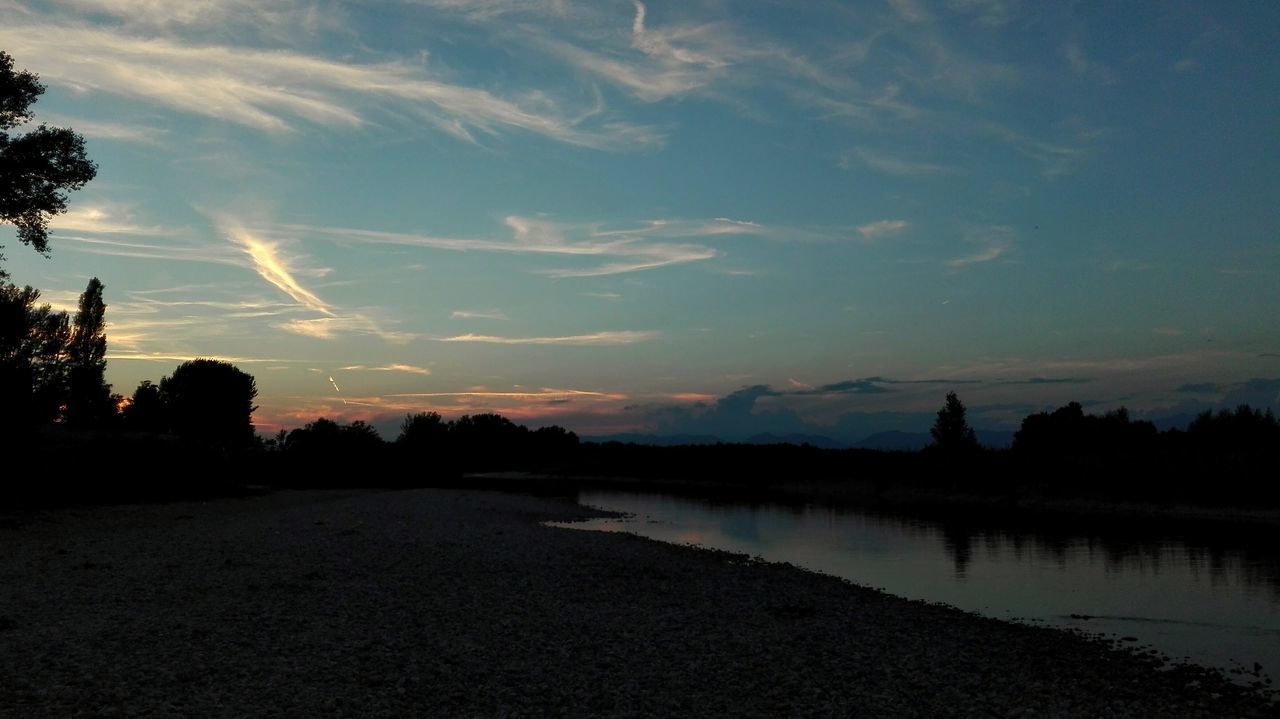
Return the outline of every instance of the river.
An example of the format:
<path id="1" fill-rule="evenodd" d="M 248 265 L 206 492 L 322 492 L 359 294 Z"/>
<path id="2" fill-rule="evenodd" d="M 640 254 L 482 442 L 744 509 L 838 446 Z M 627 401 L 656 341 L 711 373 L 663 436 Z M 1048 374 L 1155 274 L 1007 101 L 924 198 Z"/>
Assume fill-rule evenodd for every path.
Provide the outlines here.
<path id="1" fill-rule="evenodd" d="M 713 503 L 675 496 L 584 490 L 578 502 L 627 516 L 558 525 L 596 531 L 627 532 L 667 542 L 732 551 L 825 573 L 906 598 L 938 602 L 995 618 L 1078 629 L 1160 653 L 1170 658 L 1220 668 L 1241 682 L 1265 681 L 1280 674 L 1280 546 L 1224 528 L 1193 534 L 1113 523 L 1101 529 L 1055 526 L 1009 528 L 832 507 Z"/>

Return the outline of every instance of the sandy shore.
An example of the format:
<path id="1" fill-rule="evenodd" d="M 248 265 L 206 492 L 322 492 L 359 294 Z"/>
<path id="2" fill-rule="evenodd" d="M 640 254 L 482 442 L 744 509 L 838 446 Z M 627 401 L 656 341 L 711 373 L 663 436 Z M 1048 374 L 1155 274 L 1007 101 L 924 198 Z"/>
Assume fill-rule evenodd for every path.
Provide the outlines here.
<path id="1" fill-rule="evenodd" d="M 1065 633 L 1004 623 L 890 596 L 792 568 L 636 538 L 543 527 L 539 521 L 587 516 L 590 511 L 562 501 L 484 492 L 419 490 L 383 493 L 289 493 L 197 503 L 111 507 L 0 516 L 0 716 L 599 716 L 1272 716 L 1277 708 L 1210 673 L 1190 668 L 1159 671 L 1156 659 L 1129 655 Z"/>

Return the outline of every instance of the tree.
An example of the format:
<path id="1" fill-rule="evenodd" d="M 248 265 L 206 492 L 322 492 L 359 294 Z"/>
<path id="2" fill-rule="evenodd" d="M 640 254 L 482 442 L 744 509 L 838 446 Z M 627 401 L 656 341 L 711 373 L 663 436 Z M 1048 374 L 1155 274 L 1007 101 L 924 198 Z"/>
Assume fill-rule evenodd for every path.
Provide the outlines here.
<path id="1" fill-rule="evenodd" d="M 164 406 L 159 387 L 148 380 L 144 380 L 138 386 L 123 411 L 123 418 L 125 426 L 129 429 L 149 433 L 161 433 L 167 430 L 167 421 Z"/>
<path id="2" fill-rule="evenodd" d="M 36 76 L 28 71 L 15 72 L 13 58 L 0 50 L 0 220 L 16 225 L 18 240 L 42 254 L 47 254 L 48 224 L 50 218 L 66 211 L 66 191 L 79 189 L 96 176 L 97 166 L 87 158 L 83 138 L 71 129 L 47 127 L 44 123 L 26 133 L 10 135 L 9 131 L 31 120 L 31 106 L 45 89 Z"/>
<path id="3" fill-rule="evenodd" d="M 294 486 L 352 486 L 367 485 L 374 475 L 369 472 L 370 467 L 377 463 L 387 446 L 374 427 L 359 419 L 345 425 L 326 418 L 320 418 L 304 426 L 290 431 L 280 445 L 292 468 L 302 470 L 289 479 Z M 377 478 L 372 482 L 386 482 L 386 478 Z"/>
<path id="4" fill-rule="evenodd" d="M 52 421 L 59 416 L 66 394 L 68 368 L 66 350 L 70 335 L 69 321 L 66 312 L 55 312 L 48 304 L 38 305 L 39 291 L 30 287 L 20 288 L 7 283 L 0 285 L 0 397 L 6 404 L 1 421 L 4 425 L 28 427 Z"/>
<path id="5" fill-rule="evenodd" d="M 318 419 L 288 433 L 284 443 L 284 448 L 291 453 L 322 456 L 329 458 L 335 458 L 372 452 L 382 448 L 385 443 L 374 427 L 361 420 L 357 420 L 345 425 L 326 418 Z"/>
<path id="6" fill-rule="evenodd" d="M 162 378 L 159 387 L 171 430 L 182 437 L 207 441 L 229 447 L 245 447 L 252 444 L 255 438 L 251 414 L 258 408 L 252 403 L 257 396 L 256 379 L 227 362 L 210 359 L 196 359 L 179 364 L 171 376 Z"/>
<path id="7" fill-rule="evenodd" d="M 955 393 L 951 392 L 946 395 L 945 405 L 938 411 L 936 421 L 931 431 L 935 448 L 947 453 L 956 453 L 971 452 L 979 448 L 974 430 L 968 424 L 965 417 L 966 409 Z"/>
<path id="8" fill-rule="evenodd" d="M 69 424 L 83 427 L 100 424 L 110 419 L 115 412 L 111 397 L 111 386 L 105 382 L 106 359 L 105 308 L 102 283 L 95 277 L 90 280 L 84 293 L 80 296 L 79 307 L 73 323 L 68 349 L 69 381 L 66 417 Z"/>
<path id="9" fill-rule="evenodd" d="M 441 449 L 447 442 L 450 429 L 450 425 L 436 412 L 420 412 L 416 414 L 407 415 L 401 424 L 401 431 L 395 442 L 403 446 L 409 446 L 420 449 Z"/>

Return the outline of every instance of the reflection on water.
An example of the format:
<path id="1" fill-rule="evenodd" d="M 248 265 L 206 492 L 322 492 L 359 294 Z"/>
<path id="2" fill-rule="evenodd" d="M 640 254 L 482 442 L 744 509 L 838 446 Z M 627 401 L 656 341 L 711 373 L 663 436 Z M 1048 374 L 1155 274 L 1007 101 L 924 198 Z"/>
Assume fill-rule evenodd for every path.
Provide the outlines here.
<path id="1" fill-rule="evenodd" d="M 1270 535 L 1250 536 L 1221 525 L 1197 536 L 1111 522 L 1105 528 L 1074 525 L 1011 526 L 1008 522 L 940 520 L 869 513 L 862 510 L 758 504 L 714 504 L 670 496 L 586 491 L 578 499 L 584 505 L 630 514 L 626 519 L 600 519 L 572 525 L 579 528 L 633 533 L 669 542 L 729 550 L 825 572 L 904 597 L 944 603 L 997 618 L 1037 622 L 1115 637 L 1133 637 L 1171 657 L 1253 674 L 1258 662 L 1261 676 L 1280 675 L 1280 554 Z"/>

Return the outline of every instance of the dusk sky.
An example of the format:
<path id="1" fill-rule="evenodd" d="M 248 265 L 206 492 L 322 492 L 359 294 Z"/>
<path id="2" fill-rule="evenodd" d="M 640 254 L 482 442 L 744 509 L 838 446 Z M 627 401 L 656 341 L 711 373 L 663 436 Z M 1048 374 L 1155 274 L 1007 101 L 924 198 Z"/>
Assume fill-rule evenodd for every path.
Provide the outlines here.
<path id="1" fill-rule="evenodd" d="M 110 383 L 123 395 L 194 357 L 226 358 L 258 380 L 257 427 L 266 433 L 322 417 L 374 421 L 390 439 L 405 413 L 432 410 L 449 417 L 492 410 L 529 425 L 557 423 L 586 435 L 620 432 L 707 433 L 733 439 L 761 432 L 813 432 L 851 441 L 886 428 L 925 431 L 948 390 L 960 394 L 977 426 L 1012 429 L 1025 414 L 1078 400 L 1093 412 L 1123 406 L 1150 418 L 1246 402 L 1280 407 L 1280 2 L 1071 3 L 994 0 L 575 2 L 568 0 L 0 0 L 0 47 L 49 88 L 33 108 L 37 120 L 80 131 L 100 172 L 52 224 L 49 259 L 17 243 L 12 226 L 0 227 L 12 281 L 37 287 L 54 306 L 71 308 L 91 275 L 106 284 Z"/>

